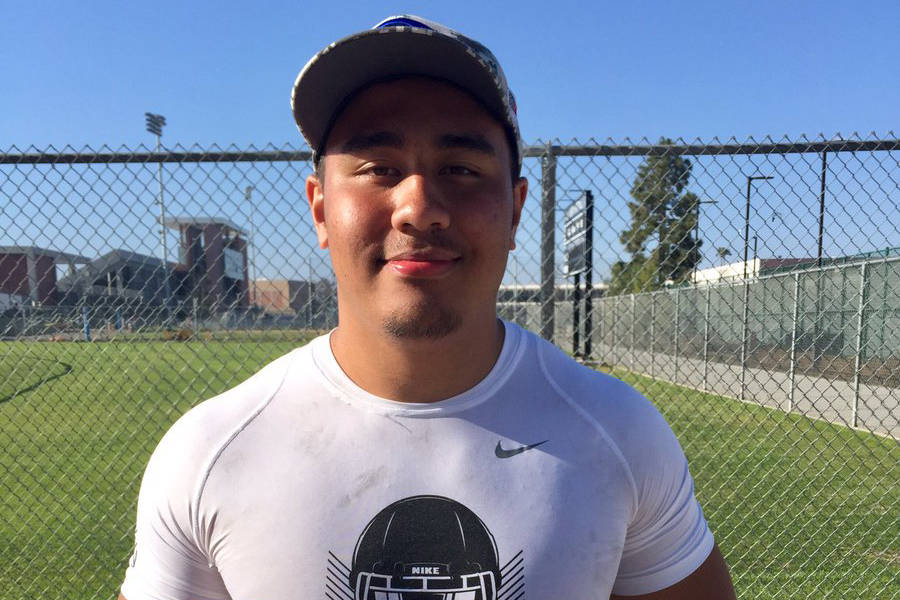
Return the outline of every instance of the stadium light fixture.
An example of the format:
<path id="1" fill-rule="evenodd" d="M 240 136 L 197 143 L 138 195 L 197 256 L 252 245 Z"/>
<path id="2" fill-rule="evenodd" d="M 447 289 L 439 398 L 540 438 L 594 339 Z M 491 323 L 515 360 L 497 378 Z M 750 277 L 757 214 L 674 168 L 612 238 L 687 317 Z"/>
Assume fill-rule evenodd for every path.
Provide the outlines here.
<path id="1" fill-rule="evenodd" d="M 166 125 L 166 120 L 164 116 L 147 112 L 145 113 L 146 123 L 146 130 L 160 138 L 162 135 L 162 127 Z"/>

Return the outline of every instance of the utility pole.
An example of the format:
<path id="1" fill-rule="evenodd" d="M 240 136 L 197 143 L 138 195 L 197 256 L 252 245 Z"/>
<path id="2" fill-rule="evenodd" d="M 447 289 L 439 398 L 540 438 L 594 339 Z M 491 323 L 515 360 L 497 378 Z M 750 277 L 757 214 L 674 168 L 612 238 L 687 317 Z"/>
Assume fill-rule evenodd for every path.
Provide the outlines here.
<path id="1" fill-rule="evenodd" d="M 695 235 L 695 246 L 700 256 L 694 265 L 693 272 L 693 278 L 695 285 L 697 282 L 697 268 L 702 258 L 702 253 L 700 253 L 700 229 L 699 224 L 702 204 L 718 204 L 718 201 L 714 200 L 697 200 L 696 207 L 696 216 L 694 229 Z"/>
<path id="2" fill-rule="evenodd" d="M 756 175 L 758 176 L 747 176 L 745 222 L 743 264 L 743 297 L 741 353 L 740 358 L 741 370 L 740 383 L 741 381 L 740 400 L 745 400 L 746 378 L 748 351 L 749 288 L 748 273 L 749 233 L 751 187 L 754 180 L 768 180 L 774 177 Z"/>
<path id="3" fill-rule="evenodd" d="M 160 238 L 162 253 L 163 296 L 165 320 L 168 324 L 170 316 L 170 305 L 171 291 L 169 277 L 167 257 L 168 256 L 166 236 L 166 217 L 164 199 L 164 189 L 162 169 L 162 159 L 158 163 L 158 179 L 159 191 L 157 201 L 159 210 Z M 156 150 L 158 155 L 161 150 L 161 143 L 162 129 L 166 124 L 166 119 L 162 115 L 146 112 L 146 130 L 157 137 Z"/>
<path id="4" fill-rule="evenodd" d="M 821 163 L 820 190 L 819 217 L 817 259 L 817 267 L 821 269 L 822 266 L 823 254 L 824 223 L 825 213 L 826 176 L 827 174 L 827 150 L 823 150 L 822 154 Z"/>
<path id="5" fill-rule="evenodd" d="M 748 276 L 749 232 L 750 216 L 750 208 L 751 190 L 752 182 L 758 180 L 772 180 L 773 176 L 765 176 L 757 175 L 755 176 L 747 176 L 746 195 L 745 223 L 744 240 L 744 248 L 743 259 L 744 263 L 743 272 L 743 279 L 746 280 Z"/>
<path id="6" fill-rule="evenodd" d="M 254 219 L 254 205 L 252 199 L 252 193 L 255 188 L 251 185 L 246 187 L 245 192 L 245 200 L 249 203 L 250 209 L 250 231 L 251 253 L 251 267 L 253 282 L 253 306 L 257 305 L 258 300 L 257 291 L 257 285 L 256 259 L 256 243 Z"/>

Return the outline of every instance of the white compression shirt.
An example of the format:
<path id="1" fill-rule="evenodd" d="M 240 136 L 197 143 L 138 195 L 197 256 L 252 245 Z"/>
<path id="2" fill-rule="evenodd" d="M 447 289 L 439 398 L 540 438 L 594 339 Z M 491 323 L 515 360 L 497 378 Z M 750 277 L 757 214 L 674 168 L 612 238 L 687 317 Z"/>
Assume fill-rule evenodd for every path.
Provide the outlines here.
<path id="1" fill-rule="evenodd" d="M 645 398 L 624 383 L 575 363 L 552 345 L 507 322 L 504 345 L 496 365 L 483 381 L 456 397 L 430 404 L 401 403 L 373 396 L 355 385 L 339 368 L 325 335 L 273 362 L 245 382 L 189 411 L 166 434 L 149 461 L 139 496 L 135 551 L 121 591 L 128 600 L 223 600 L 296 599 L 397 600 L 414 596 L 449 600 L 513 598 L 585 600 L 648 593 L 676 583 L 695 570 L 710 553 L 714 542 L 693 492 L 693 484 L 683 452 L 662 416 Z"/>

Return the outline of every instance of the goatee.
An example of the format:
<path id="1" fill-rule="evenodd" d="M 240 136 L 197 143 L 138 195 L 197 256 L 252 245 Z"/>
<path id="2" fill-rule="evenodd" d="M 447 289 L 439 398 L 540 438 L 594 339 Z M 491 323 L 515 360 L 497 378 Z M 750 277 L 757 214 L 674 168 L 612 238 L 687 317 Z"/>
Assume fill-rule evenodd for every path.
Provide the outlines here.
<path id="1" fill-rule="evenodd" d="M 432 305 L 411 307 L 390 315 L 383 320 L 383 327 L 385 331 L 394 337 L 402 339 L 439 339 L 452 333 L 460 327 L 462 319 L 458 313 L 444 308 Z"/>

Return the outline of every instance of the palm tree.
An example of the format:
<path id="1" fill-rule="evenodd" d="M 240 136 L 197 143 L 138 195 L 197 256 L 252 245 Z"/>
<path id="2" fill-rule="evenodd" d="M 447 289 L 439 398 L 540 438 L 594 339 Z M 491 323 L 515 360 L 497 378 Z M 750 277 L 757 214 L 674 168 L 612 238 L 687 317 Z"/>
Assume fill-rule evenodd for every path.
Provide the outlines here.
<path id="1" fill-rule="evenodd" d="M 717 254 L 724 264 L 726 258 L 732 254 L 731 250 L 725 247 L 720 247 L 716 249 Z"/>

